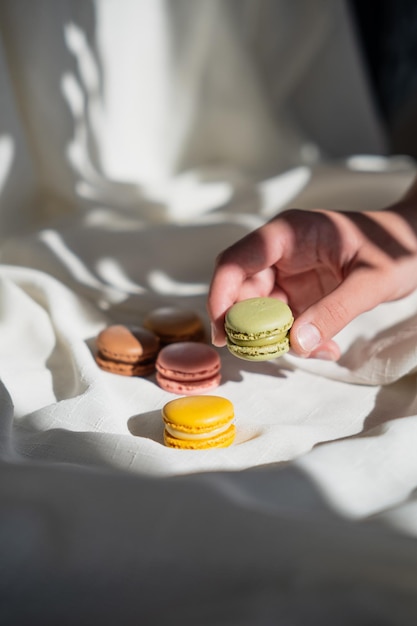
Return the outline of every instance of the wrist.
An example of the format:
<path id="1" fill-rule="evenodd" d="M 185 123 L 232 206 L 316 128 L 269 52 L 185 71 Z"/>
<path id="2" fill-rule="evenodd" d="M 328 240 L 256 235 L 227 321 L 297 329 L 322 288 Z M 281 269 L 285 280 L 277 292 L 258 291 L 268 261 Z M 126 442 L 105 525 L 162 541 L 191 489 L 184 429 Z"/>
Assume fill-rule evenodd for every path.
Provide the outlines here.
<path id="1" fill-rule="evenodd" d="M 409 227 L 413 232 L 413 233 L 417 235 L 417 176 L 416 178 L 411 186 L 400 200 L 393 205 L 387 208 L 385 211 L 392 212 L 400 217 Z"/>

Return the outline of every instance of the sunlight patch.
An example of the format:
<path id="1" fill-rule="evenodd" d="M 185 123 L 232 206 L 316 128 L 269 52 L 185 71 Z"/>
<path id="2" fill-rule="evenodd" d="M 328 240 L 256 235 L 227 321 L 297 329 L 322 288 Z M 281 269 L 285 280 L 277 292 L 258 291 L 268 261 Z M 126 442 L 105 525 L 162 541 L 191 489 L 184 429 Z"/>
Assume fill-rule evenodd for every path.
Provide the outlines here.
<path id="1" fill-rule="evenodd" d="M 412 161 L 409 157 L 400 155 L 392 157 L 387 157 L 375 155 L 357 155 L 350 157 L 346 160 L 346 164 L 349 169 L 356 171 L 370 172 L 393 171 L 408 169 L 412 163 Z"/>
<path id="2" fill-rule="evenodd" d="M 193 284 L 176 281 L 169 277 L 165 272 L 154 270 L 149 273 L 148 280 L 150 285 L 154 291 L 166 295 L 178 295 L 185 296 L 206 294 L 208 291 L 208 285 L 201 283 L 195 283 Z"/>
<path id="3" fill-rule="evenodd" d="M 114 259 L 106 257 L 99 260 L 96 265 L 97 272 L 104 281 L 129 294 L 141 294 L 146 293 L 146 289 L 130 280 L 119 263 Z"/>
<path id="4" fill-rule="evenodd" d="M 14 143 L 12 138 L 8 135 L 3 135 L 0 139 L 0 194 L 5 184 L 10 171 L 13 159 L 14 153 Z"/>
<path id="5" fill-rule="evenodd" d="M 261 200 L 261 206 L 260 211 L 261 215 L 268 217 L 272 216 L 296 197 L 306 185 L 311 177 L 311 169 L 305 165 L 291 170 L 283 174 L 265 181 L 259 185 L 259 193 Z"/>

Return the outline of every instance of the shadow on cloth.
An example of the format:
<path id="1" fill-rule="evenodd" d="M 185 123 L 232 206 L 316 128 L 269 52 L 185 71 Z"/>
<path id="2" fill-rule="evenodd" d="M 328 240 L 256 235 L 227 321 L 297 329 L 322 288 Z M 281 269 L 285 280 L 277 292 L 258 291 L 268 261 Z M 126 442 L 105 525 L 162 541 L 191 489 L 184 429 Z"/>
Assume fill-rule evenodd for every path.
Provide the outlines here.
<path id="1" fill-rule="evenodd" d="M 417 620 L 416 590 L 417 543 L 375 524 L 351 523 L 330 513 L 307 477 L 292 467 L 228 473 L 222 472 L 170 478 L 151 478 L 88 470 L 43 464 L 7 465 L 1 468 L 0 494 L 2 513 L 0 520 L 1 567 L 0 594 L 3 622 L 17 626 L 32 623 L 53 624 L 76 623 L 82 626 L 121 623 L 125 626 L 141 624 L 208 626 L 266 626 L 279 623 L 306 626 L 329 624 L 364 626 L 373 622 L 390 626 L 414 626 Z"/>

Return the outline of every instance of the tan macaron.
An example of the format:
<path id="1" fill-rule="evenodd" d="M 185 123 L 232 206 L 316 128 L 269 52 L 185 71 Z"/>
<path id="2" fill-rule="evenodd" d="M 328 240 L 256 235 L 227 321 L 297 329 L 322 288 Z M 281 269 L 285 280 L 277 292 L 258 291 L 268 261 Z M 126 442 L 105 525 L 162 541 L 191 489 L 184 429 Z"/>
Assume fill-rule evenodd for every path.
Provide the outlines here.
<path id="1" fill-rule="evenodd" d="M 149 330 L 138 326 L 118 325 L 111 325 L 100 332 L 96 341 L 97 351 L 95 357 L 100 368 L 111 373 L 127 376 L 147 376 L 153 373 L 155 369 L 155 362 L 160 346 L 159 338 Z"/>

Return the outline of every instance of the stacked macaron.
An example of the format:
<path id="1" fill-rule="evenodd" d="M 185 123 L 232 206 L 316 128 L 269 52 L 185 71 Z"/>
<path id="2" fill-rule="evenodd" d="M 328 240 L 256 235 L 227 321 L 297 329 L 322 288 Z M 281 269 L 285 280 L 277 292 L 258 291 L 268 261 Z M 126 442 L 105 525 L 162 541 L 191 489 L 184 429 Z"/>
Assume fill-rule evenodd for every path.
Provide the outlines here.
<path id="1" fill-rule="evenodd" d="M 96 349 L 95 359 L 100 368 L 108 372 L 128 376 L 147 376 L 155 372 L 155 361 L 161 347 L 175 343 L 192 341 L 199 342 L 205 340 L 205 331 L 203 321 L 195 311 L 173 307 L 163 307 L 150 311 L 141 325 L 121 324 L 112 324 L 99 333 L 96 339 Z"/>
<path id="2" fill-rule="evenodd" d="M 235 438 L 234 405 L 224 397 L 204 394 L 216 388 L 221 383 L 221 359 L 216 349 L 204 342 L 205 334 L 201 318 L 195 312 L 171 308 L 153 310 L 146 319 L 146 325 L 112 324 L 97 335 L 95 359 L 99 367 L 108 372 L 125 376 L 148 376 L 156 371 L 156 381 L 163 390 L 183 396 L 167 403 L 162 410 L 164 425 L 164 442 L 167 447 L 188 450 L 201 450 L 231 446 Z"/>
<path id="3" fill-rule="evenodd" d="M 204 393 L 217 387 L 221 380 L 221 364 L 219 355 L 215 349 L 207 344 L 198 342 L 187 341 L 185 342 L 178 342 L 167 345 L 160 350 L 156 360 L 156 380 L 161 388 L 171 393 L 188 395 Z"/>
<path id="4" fill-rule="evenodd" d="M 116 324 L 107 327 L 99 333 L 96 342 L 97 351 L 95 357 L 98 366 L 105 371 L 126 376 L 147 376 L 155 372 L 155 361 L 160 348 L 159 338 L 153 332 L 141 327 Z"/>
<path id="5" fill-rule="evenodd" d="M 161 307 L 150 311 L 143 321 L 143 326 L 148 329 L 159 337 L 162 345 L 170 344 L 175 342 L 194 341 L 205 341 L 205 330 L 203 322 L 199 315 L 194 310 L 185 309 L 174 307 Z"/>
<path id="6" fill-rule="evenodd" d="M 291 310 L 286 303 L 274 298 L 266 297 L 250 298 L 237 303 L 227 311 L 225 319 L 225 329 L 228 349 L 234 355 L 240 358 L 253 361 L 259 361 L 273 359 L 286 353 L 289 349 L 289 338 L 288 334 L 294 320 Z"/>
<path id="7" fill-rule="evenodd" d="M 169 401 L 162 409 L 162 417 L 164 424 L 164 442 L 167 447 L 180 449 L 200 450 L 210 448 L 229 447 L 233 442 L 235 437 L 234 412 L 233 404 L 225 398 L 219 396 L 201 395 L 202 396 L 184 397 Z"/>

